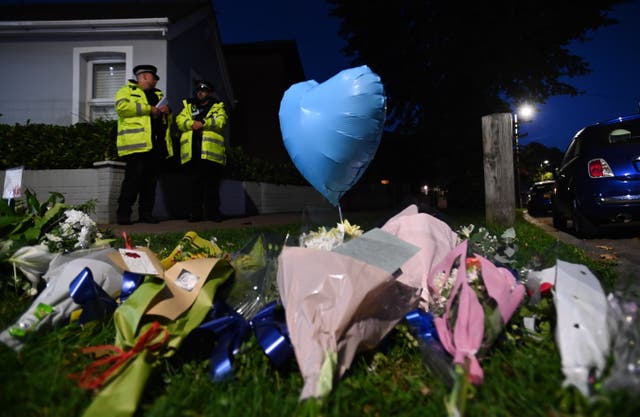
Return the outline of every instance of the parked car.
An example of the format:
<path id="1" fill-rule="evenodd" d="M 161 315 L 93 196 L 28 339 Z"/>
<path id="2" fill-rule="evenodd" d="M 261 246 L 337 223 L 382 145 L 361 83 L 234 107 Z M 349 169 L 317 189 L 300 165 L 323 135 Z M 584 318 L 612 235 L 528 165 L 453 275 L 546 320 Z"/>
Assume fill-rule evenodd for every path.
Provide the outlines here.
<path id="1" fill-rule="evenodd" d="M 567 220 L 572 220 L 575 234 L 580 237 L 591 237 L 600 233 L 604 227 L 621 225 L 625 227 L 638 224 L 640 220 L 640 113 L 610 120 L 585 127 L 577 132 L 568 146 L 556 175 L 556 190 L 554 194 L 552 207 L 554 228 L 567 228 Z"/>
<path id="2" fill-rule="evenodd" d="M 536 182 L 528 189 L 527 196 L 526 205 L 528 213 L 532 216 L 545 216 L 552 213 L 552 200 L 555 184 L 554 180 Z"/>

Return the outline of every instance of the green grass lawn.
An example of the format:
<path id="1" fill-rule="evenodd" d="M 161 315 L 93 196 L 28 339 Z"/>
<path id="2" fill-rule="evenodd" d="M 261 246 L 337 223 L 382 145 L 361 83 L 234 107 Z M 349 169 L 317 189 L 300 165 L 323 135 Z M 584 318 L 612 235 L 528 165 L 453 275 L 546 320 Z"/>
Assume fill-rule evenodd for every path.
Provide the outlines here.
<path id="1" fill-rule="evenodd" d="M 450 389 L 424 365 L 421 352 L 403 322 L 374 350 L 360 354 L 325 402 L 299 402 L 298 398 L 303 382 L 294 359 L 282 369 L 273 369 L 253 338 L 244 343 L 234 362 L 234 380 L 215 384 L 208 376 L 208 361 L 186 362 L 177 355 L 156 367 L 145 389 L 137 416 L 282 416 L 305 415 L 334 416 L 446 416 L 445 401 Z M 563 376 L 552 330 L 539 341 L 524 335 L 520 323 L 528 309 L 521 308 L 513 318 L 508 329 L 481 361 L 485 375 L 485 383 L 473 390 L 467 402 L 466 416 L 640 416 L 640 400 L 623 392 L 612 393 L 600 391 L 588 401 L 574 388 L 562 388 Z M 78 352 L 82 347 L 113 343 L 114 325 L 110 319 L 79 326 L 74 325 L 35 334 L 18 354 L 0 344 L 0 416 L 80 416 L 91 402 L 92 394 L 77 387 L 66 375 L 87 367 L 91 360 Z M 557 257 L 566 261 L 585 264 L 601 279 L 606 293 L 614 287 L 615 275 L 610 264 L 592 260 L 579 250 L 561 243 L 518 217 L 516 228 L 519 249 L 517 255 L 520 264 L 552 265 Z M 247 228 L 239 230 L 213 230 L 199 233 L 203 238 L 215 237 L 222 248 L 230 253 L 239 249 L 260 229 Z M 31 299 L 17 296 L 15 292 L 5 289 L 0 296 L 0 326 L 5 329 L 31 304 Z M 148 245 L 160 255 L 168 254 L 183 234 L 133 235 L 134 244 Z M 275 234 L 298 233 L 299 225 L 267 229 Z M 456 224 L 479 223 L 477 218 L 457 216 Z"/>

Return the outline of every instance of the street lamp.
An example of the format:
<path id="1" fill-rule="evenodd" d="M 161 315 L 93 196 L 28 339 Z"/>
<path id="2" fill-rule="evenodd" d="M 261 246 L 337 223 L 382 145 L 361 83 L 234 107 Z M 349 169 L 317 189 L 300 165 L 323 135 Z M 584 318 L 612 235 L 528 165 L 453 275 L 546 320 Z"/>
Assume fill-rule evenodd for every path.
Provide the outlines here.
<path id="1" fill-rule="evenodd" d="M 522 203 L 521 199 L 520 186 L 519 159 L 519 138 L 527 136 L 527 133 L 519 133 L 519 123 L 530 122 L 535 114 L 535 108 L 526 102 L 518 107 L 517 111 L 513 115 L 513 121 L 514 155 L 514 168 L 516 200 L 516 208 L 522 208 Z M 521 122 L 519 122 L 519 114 L 520 116 Z"/>

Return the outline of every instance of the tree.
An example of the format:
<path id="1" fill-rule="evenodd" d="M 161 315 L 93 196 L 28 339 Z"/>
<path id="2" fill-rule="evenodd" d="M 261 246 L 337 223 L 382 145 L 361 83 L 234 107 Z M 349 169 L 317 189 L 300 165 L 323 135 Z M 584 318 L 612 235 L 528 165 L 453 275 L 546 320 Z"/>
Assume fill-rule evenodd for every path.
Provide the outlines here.
<path id="1" fill-rule="evenodd" d="M 519 169 L 521 189 L 525 190 L 534 182 L 546 179 L 553 179 L 553 177 L 549 178 L 545 174 L 554 172 L 559 166 L 563 156 L 563 152 L 559 149 L 555 147 L 550 148 L 537 142 L 531 142 L 528 145 L 521 147 L 519 157 Z"/>
<path id="2" fill-rule="evenodd" d="M 510 103 L 526 100 L 542 103 L 551 96 L 565 94 L 576 95 L 581 92 L 563 80 L 590 72 L 588 63 L 568 50 L 571 40 L 585 41 L 590 31 L 617 22 L 606 15 L 612 7 L 629 0 L 610 0 L 576 3 L 544 0 L 536 2 L 522 2 L 503 0 L 472 2 L 465 5 L 447 0 L 327 0 L 330 5 L 330 15 L 341 19 L 340 35 L 346 40 L 345 55 L 353 57 L 352 65 L 366 64 L 382 78 L 388 98 L 388 128 L 412 138 L 409 158 L 428 158 L 428 163 L 417 163 L 413 175 L 439 176 L 467 183 L 482 177 L 481 116 L 492 113 L 511 111 Z M 464 200 L 477 205 L 464 190 Z"/>

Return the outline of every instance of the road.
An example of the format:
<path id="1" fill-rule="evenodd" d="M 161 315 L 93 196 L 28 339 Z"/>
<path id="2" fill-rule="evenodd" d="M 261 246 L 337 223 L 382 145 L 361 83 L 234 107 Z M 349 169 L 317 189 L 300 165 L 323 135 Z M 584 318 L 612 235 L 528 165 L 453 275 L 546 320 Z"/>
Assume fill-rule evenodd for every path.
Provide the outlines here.
<path id="1" fill-rule="evenodd" d="M 617 289 L 636 299 L 640 299 L 640 234 L 636 232 L 635 234 L 605 236 L 601 238 L 585 239 L 580 239 L 565 231 L 555 229 L 552 224 L 552 217 L 533 217 L 524 212 L 525 220 L 537 225 L 551 235 L 563 242 L 582 249 L 586 254 L 594 258 L 610 260 L 616 264 L 615 268 L 618 275 Z"/>

